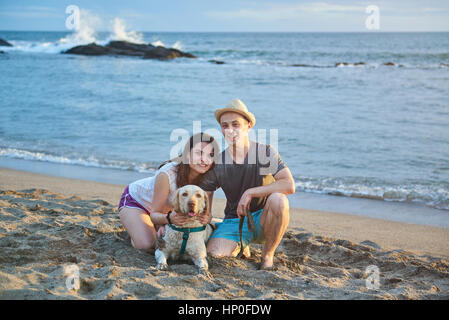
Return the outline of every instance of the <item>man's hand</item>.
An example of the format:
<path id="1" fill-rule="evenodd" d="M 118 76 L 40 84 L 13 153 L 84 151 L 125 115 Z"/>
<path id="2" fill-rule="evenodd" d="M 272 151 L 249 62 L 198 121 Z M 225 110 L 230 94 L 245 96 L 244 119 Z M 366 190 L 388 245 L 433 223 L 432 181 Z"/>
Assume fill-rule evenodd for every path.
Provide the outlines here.
<path id="1" fill-rule="evenodd" d="M 243 194 L 238 204 L 237 209 L 237 214 L 240 219 L 242 216 L 246 216 L 246 211 L 249 210 L 250 205 L 252 198 L 251 189 L 247 189 Z"/>

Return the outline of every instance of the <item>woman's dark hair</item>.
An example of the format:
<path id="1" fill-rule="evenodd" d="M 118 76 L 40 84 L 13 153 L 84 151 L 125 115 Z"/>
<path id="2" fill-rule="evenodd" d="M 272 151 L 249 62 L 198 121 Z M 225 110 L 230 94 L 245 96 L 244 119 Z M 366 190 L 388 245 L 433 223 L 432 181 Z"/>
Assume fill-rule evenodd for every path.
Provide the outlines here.
<path id="1" fill-rule="evenodd" d="M 214 167 L 219 152 L 219 148 L 218 144 L 215 139 L 211 136 L 205 133 L 201 132 L 196 134 L 192 136 L 186 144 L 181 155 L 173 159 L 168 160 L 162 163 L 158 168 L 159 169 L 166 164 L 170 162 L 180 162 L 177 166 L 177 175 L 176 182 L 178 188 L 190 184 L 199 185 L 204 178 L 204 174 L 200 174 L 195 180 L 190 182 L 189 179 L 190 169 L 189 156 L 193 147 L 200 142 L 212 143 L 214 151 L 214 161 L 211 166 L 210 171 Z"/>

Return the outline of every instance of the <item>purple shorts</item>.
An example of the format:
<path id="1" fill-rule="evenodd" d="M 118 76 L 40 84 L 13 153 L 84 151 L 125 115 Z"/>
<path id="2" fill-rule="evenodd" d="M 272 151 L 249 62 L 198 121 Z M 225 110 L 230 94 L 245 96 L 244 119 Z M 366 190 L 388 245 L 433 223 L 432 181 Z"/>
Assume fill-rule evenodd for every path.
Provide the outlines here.
<path id="1" fill-rule="evenodd" d="M 137 208 L 143 210 L 149 215 L 150 215 L 150 212 L 143 206 L 134 199 L 129 193 L 129 186 L 127 186 L 124 191 L 122 195 L 118 206 L 118 210 L 119 210 L 124 207 L 135 208 Z"/>

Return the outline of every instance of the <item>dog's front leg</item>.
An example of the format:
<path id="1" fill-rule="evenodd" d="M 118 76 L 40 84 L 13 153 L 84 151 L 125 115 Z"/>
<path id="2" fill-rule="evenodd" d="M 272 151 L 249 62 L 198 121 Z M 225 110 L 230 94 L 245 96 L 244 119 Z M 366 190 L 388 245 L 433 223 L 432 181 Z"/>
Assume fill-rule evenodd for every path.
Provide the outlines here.
<path id="1" fill-rule="evenodd" d="M 159 270 L 166 270 L 168 269 L 167 258 L 165 254 L 162 250 L 158 249 L 156 249 L 155 254 L 155 258 L 157 262 L 156 268 Z"/>
<path id="2" fill-rule="evenodd" d="M 206 276 L 211 279 L 212 277 L 208 270 L 207 253 L 206 247 L 204 243 L 200 240 L 197 245 L 195 245 L 189 248 L 189 254 L 192 259 L 193 263 L 199 268 L 199 273 Z"/>
<path id="3" fill-rule="evenodd" d="M 213 280 L 213 276 L 212 275 L 208 270 L 208 263 L 206 257 L 202 257 L 194 259 L 193 260 L 194 264 L 199 267 L 199 275 L 204 276 L 209 279 L 212 280 Z"/>
<path id="4" fill-rule="evenodd" d="M 208 263 L 206 258 L 205 256 L 203 257 L 197 257 L 192 259 L 194 264 L 201 270 L 199 271 L 208 271 Z"/>

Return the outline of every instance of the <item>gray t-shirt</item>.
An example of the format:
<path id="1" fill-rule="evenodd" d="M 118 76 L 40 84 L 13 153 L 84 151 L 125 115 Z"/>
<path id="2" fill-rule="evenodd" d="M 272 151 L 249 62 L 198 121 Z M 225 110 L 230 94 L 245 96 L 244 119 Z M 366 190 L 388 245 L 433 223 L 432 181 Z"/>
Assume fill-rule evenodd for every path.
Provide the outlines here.
<path id="1" fill-rule="evenodd" d="M 224 150 L 221 154 L 213 169 L 207 172 L 202 183 L 199 186 L 206 191 L 214 191 L 221 187 L 225 193 L 227 201 L 225 211 L 225 219 L 237 218 L 237 206 L 244 192 L 248 189 L 269 184 L 274 182 L 274 175 L 281 170 L 286 167 L 278 152 L 273 147 L 252 141 L 250 143 L 248 153 L 243 164 L 236 164 L 231 157 L 229 149 Z M 264 208 L 268 196 L 260 198 L 253 198 L 250 205 L 251 213 Z"/>

